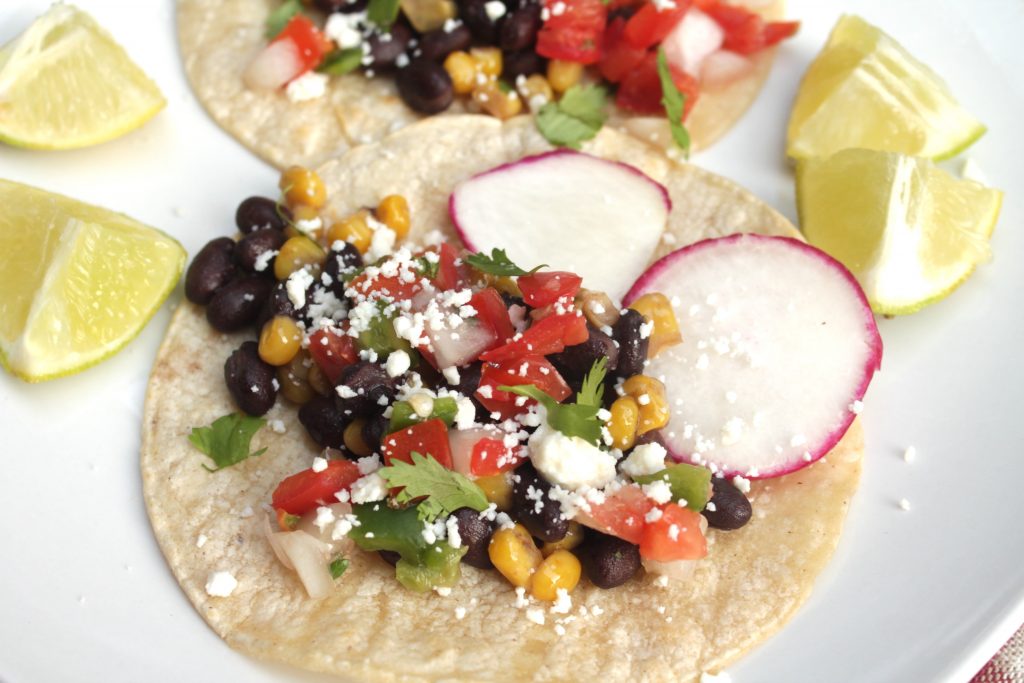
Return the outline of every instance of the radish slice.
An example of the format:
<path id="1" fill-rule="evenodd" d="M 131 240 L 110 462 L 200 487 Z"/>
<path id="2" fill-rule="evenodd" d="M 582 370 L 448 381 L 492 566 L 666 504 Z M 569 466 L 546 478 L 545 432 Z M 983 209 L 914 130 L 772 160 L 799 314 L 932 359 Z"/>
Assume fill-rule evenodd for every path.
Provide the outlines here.
<path id="1" fill-rule="evenodd" d="M 649 261 L 664 230 L 671 204 L 667 190 L 634 167 L 567 150 L 560 150 L 518 160 L 473 177 L 457 185 L 449 200 L 449 214 L 461 238 L 469 250 L 489 252 L 494 248 L 504 248 L 512 260 L 526 269 L 545 263 L 553 269 L 578 273 L 589 288 L 602 290 L 618 301 Z"/>
<path id="2" fill-rule="evenodd" d="M 670 298 L 685 341 L 651 359 L 645 373 L 664 380 L 672 413 L 670 423 L 661 431 L 673 456 L 729 474 L 762 479 L 794 471 L 822 457 L 838 442 L 853 421 L 874 372 L 880 367 L 882 344 L 871 310 L 858 284 L 846 268 L 825 253 L 795 239 L 736 234 L 725 238 L 706 240 L 667 255 L 652 266 L 624 298 L 627 304 L 647 292 L 661 292 Z"/>
<path id="3" fill-rule="evenodd" d="M 722 88 L 746 76 L 754 68 L 751 60 L 737 53 L 725 50 L 718 50 L 705 58 L 701 65 L 700 76 L 701 86 L 709 89 Z"/>
<path id="4" fill-rule="evenodd" d="M 724 42 L 724 31 L 716 21 L 696 8 L 691 8 L 667 36 L 662 43 L 668 63 L 673 66 L 686 72 L 695 77 L 700 77 L 702 64 L 706 57 L 719 50 Z"/>
<path id="5" fill-rule="evenodd" d="M 269 44 L 259 52 L 243 73 L 242 77 L 246 86 L 254 90 L 275 90 L 282 87 L 302 73 L 303 65 L 293 40 L 281 40 Z"/>

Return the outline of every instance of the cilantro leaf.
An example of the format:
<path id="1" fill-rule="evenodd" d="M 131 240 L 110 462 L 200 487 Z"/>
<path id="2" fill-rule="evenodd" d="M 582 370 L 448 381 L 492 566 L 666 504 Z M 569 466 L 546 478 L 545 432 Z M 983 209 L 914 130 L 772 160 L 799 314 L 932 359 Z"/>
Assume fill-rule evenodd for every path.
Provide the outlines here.
<path id="1" fill-rule="evenodd" d="M 432 520 L 443 514 L 449 514 L 465 506 L 481 512 L 488 507 L 488 501 L 482 490 L 466 477 L 443 466 L 433 458 L 414 451 L 411 454 L 412 464 L 395 460 L 388 466 L 377 471 L 388 483 L 389 487 L 404 487 L 395 497 L 396 501 L 403 504 L 427 496 L 417 507 L 419 518 L 425 520 Z"/>
<path id="2" fill-rule="evenodd" d="M 349 560 L 343 556 L 339 556 L 329 563 L 328 568 L 333 579 L 337 579 L 342 576 L 349 566 Z"/>
<path id="3" fill-rule="evenodd" d="M 580 405 L 586 405 L 593 406 L 600 409 L 603 400 L 604 392 L 604 382 L 606 374 L 607 357 L 602 357 L 594 363 L 584 379 L 580 390 L 577 395 L 576 403 Z"/>
<path id="4" fill-rule="evenodd" d="M 415 259 L 417 270 L 421 276 L 430 279 L 436 278 L 438 274 L 440 265 L 440 260 L 431 261 L 424 256 L 422 256 Z"/>
<path id="5" fill-rule="evenodd" d="M 268 40 L 271 40 L 281 33 L 281 32 L 293 17 L 301 11 L 301 4 L 300 0 L 285 0 L 282 5 L 270 13 L 266 21 L 266 28 L 265 35 Z"/>
<path id="6" fill-rule="evenodd" d="M 688 158 L 691 144 L 689 132 L 683 123 L 683 117 L 685 109 L 685 96 L 674 83 L 667 63 L 667 59 L 663 48 L 659 48 L 657 58 L 657 68 L 662 90 L 662 103 L 665 109 L 673 138 L 678 147 L 682 149 L 684 153 Z"/>
<path id="7" fill-rule="evenodd" d="M 550 102 L 544 105 L 536 115 L 536 125 L 543 136 L 554 145 L 578 149 L 581 142 L 594 138 L 606 120 L 605 105 L 608 96 L 604 88 L 594 85 L 583 87 L 578 85 L 569 88 L 559 102 Z"/>
<path id="8" fill-rule="evenodd" d="M 513 386 L 499 386 L 499 390 L 508 392 L 532 398 L 545 407 L 547 414 L 547 421 L 550 426 L 569 437 L 577 436 L 594 445 L 601 445 L 601 425 L 597 417 L 599 406 L 588 405 L 576 403 L 572 404 L 560 404 L 547 394 L 532 384 Z"/>
<path id="9" fill-rule="evenodd" d="M 331 51 L 324 59 L 320 65 L 316 67 L 316 71 L 330 75 L 341 75 L 355 70 L 360 66 L 364 55 L 361 47 L 352 47 L 354 48 L 340 49 Z"/>
<path id="10" fill-rule="evenodd" d="M 467 256 L 464 260 L 478 270 L 484 273 L 500 276 L 517 276 L 533 274 L 548 264 L 542 264 L 529 271 L 524 270 L 510 260 L 505 250 L 494 248 L 489 256 L 481 252 Z"/>
<path id="11" fill-rule="evenodd" d="M 383 31 L 387 32 L 397 18 L 399 11 L 399 0 L 370 0 L 367 7 L 367 19 L 372 23 Z"/>
<path id="12" fill-rule="evenodd" d="M 213 472 L 238 463 L 252 456 L 258 456 L 265 452 L 266 448 L 253 452 L 249 452 L 251 440 L 255 433 L 267 423 L 265 419 L 234 413 L 217 418 L 209 427 L 193 428 L 188 438 L 194 447 L 210 457 L 215 462 L 215 469 L 204 465 L 207 470 Z"/>

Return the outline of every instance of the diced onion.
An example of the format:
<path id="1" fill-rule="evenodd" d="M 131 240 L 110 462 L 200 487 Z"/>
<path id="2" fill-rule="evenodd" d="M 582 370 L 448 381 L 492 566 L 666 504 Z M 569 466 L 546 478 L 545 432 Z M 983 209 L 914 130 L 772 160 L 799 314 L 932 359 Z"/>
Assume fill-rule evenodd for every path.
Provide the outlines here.
<path id="1" fill-rule="evenodd" d="M 706 57 L 720 49 L 724 41 L 724 31 L 719 24 L 706 14 L 695 8 L 690 8 L 684 17 L 668 35 L 662 43 L 668 63 L 673 66 L 686 72 L 695 77 L 700 77 L 702 63 Z"/>
<path id="2" fill-rule="evenodd" d="M 272 547 L 276 545 L 287 558 L 294 569 L 310 597 L 315 599 L 324 597 L 331 592 L 334 582 L 329 569 L 332 554 L 330 546 L 303 531 L 294 531 L 290 532 L 277 532 L 273 534 Z"/>
<path id="3" fill-rule="evenodd" d="M 719 50 L 705 57 L 701 65 L 700 78 L 702 87 L 709 89 L 722 88 L 746 76 L 751 71 L 753 64 L 749 58 L 731 51 Z"/>
<path id="4" fill-rule="evenodd" d="M 482 324 L 477 320 L 467 320 L 454 329 L 427 330 L 434 350 L 434 354 L 438 368 L 459 367 L 466 365 L 475 360 L 479 355 L 493 344 L 496 338 L 492 330 L 487 326 Z"/>
<path id="5" fill-rule="evenodd" d="M 253 90 L 275 90 L 281 88 L 302 73 L 302 64 L 295 46 L 291 40 L 281 40 L 269 44 L 259 52 L 243 73 L 243 80 L 246 86 Z"/>
<path id="6" fill-rule="evenodd" d="M 453 470 L 467 477 L 473 477 L 471 469 L 473 447 L 482 439 L 489 438 L 503 439 L 504 434 L 498 428 L 479 427 L 466 430 L 452 430 L 448 432 L 453 464 Z"/>
<path id="7" fill-rule="evenodd" d="M 642 559 L 642 564 L 645 570 L 649 573 L 667 576 L 669 579 L 683 581 L 690 579 L 699 560 L 679 560 L 668 562 L 660 562 L 648 559 Z"/>

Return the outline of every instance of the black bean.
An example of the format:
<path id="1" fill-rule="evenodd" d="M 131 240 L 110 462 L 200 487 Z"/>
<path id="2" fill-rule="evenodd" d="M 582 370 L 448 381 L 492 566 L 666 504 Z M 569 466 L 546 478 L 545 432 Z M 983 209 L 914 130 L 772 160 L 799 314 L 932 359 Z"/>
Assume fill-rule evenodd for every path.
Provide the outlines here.
<path id="1" fill-rule="evenodd" d="M 500 292 L 500 295 L 507 309 L 513 306 L 519 306 L 523 308 L 523 312 L 526 313 L 526 306 L 524 300 L 520 297 L 515 296 L 506 292 Z"/>
<path id="2" fill-rule="evenodd" d="M 508 82 L 514 85 L 520 76 L 529 76 L 536 73 L 542 73 L 546 68 L 547 61 L 535 52 L 531 47 L 522 51 L 506 53 L 503 58 L 503 69 L 502 76 Z"/>
<path id="3" fill-rule="evenodd" d="M 389 403 L 394 400 L 396 393 L 397 379 L 389 377 L 384 368 L 377 364 L 366 361 L 360 361 L 344 368 L 337 383 L 338 387 L 345 386 L 356 395 L 346 398 L 338 396 L 338 406 L 350 417 L 366 416 L 383 410 L 382 397 Z"/>
<path id="4" fill-rule="evenodd" d="M 231 238 L 221 237 L 210 241 L 197 253 L 189 267 L 185 279 L 185 296 L 194 303 L 204 305 L 208 304 L 216 292 L 230 282 L 238 271 L 234 261 L 235 243 Z"/>
<path id="5" fill-rule="evenodd" d="M 368 0 L 314 0 L 314 3 L 318 9 L 328 14 L 337 12 L 346 13 L 358 12 L 364 10 L 368 4 Z"/>
<path id="6" fill-rule="evenodd" d="M 268 228 L 255 231 L 244 236 L 237 244 L 235 248 L 235 256 L 240 266 L 247 271 L 272 277 L 275 256 L 271 256 L 264 264 L 262 270 L 257 271 L 257 263 L 263 254 L 270 251 L 279 250 L 285 239 L 284 232 Z"/>
<path id="7" fill-rule="evenodd" d="M 493 523 L 480 517 L 480 513 L 470 508 L 461 508 L 452 513 L 458 522 L 458 529 L 462 545 L 467 547 L 467 553 L 463 556 L 462 561 L 472 566 L 483 569 L 487 569 L 493 566 L 489 557 L 488 548 L 494 529 Z"/>
<path id="8" fill-rule="evenodd" d="M 301 314 L 296 310 L 287 293 L 285 282 L 278 282 L 271 290 L 265 302 L 255 320 L 257 331 L 261 330 L 263 326 L 267 321 L 276 316 L 287 316 L 297 320 L 301 317 Z"/>
<path id="9" fill-rule="evenodd" d="M 401 558 L 401 556 L 398 552 L 386 550 L 377 551 L 380 558 L 389 564 L 395 566 Z"/>
<path id="10" fill-rule="evenodd" d="M 606 367 L 610 375 L 617 367 L 619 351 L 610 337 L 588 323 L 588 339 L 580 344 L 568 347 L 560 353 L 551 355 L 550 359 L 565 379 L 570 382 L 582 380 L 590 370 L 595 362 L 604 357 L 608 358 Z"/>
<path id="11" fill-rule="evenodd" d="M 235 220 L 238 228 L 241 232 L 246 234 L 257 230 L 270 228 L 283 231 L 291 218 L 291 214 L 287 207 L 278 204 L 271 199 L 264 197 L 254 196 L 243 200 L 236 210 Z"/>
<path id="12" fill-rule="evenodd" d="M 536 40 L 537 34 L 542 24 L 541 15 L 541 7 L 537 4 L 528 4 L 502 17 L 499 33 L 499 47 L 504 51 L 515 51 L 524 50 L 532 45 Z"/>
<path id="13" fill-rule="evenodd" d="M 367 67 L 377 71 L 382 71 L 394 65 L 399 56 L 405 52 L 412 37 L 412 31 L 403 24 L 397 23 L 392 25 L 390 31 L 385 33 L 374 32 L 367 41 L 373 62 Z"/>
<path id="14" fill-rule="evenodd" d="M 459 382 L 452 388 L 466 396 L 472 396 L 479 386 L 482 374 L 482 362 L 475 362 L 467 366 L 458 368 L 459 376 Z"/>
<path id="15" fill-rule="evenodd" d="M 744 494 L 727 480 L 721 477 L 712 477 L 713 494 L 709 502 L 709 508 L 713 503 L 714 511 L 706 508 L 702 513 L 711 527 L 724 530 L 734 530 L 742 527 L 750 520 L 752 512 L 751 504 Z"/>
<path id="16" fill-rule="evenodd" d="M 529 462 L 516 469 L 518 480 L 513 483 L 512 515 L 529 530 L 531 534 L 544 542 L 555 542 L 564 538 L 569 528 L 569 521 L 562 513 L 560 504 L 547 496 L 552 486 L 540 476 Z"/>
<path id="17" fill-rule="evenodd" d="M 622 585 L 636 574 L 641 565 L 639 550 L 637 546 L 617 537 L 604 534 L 588 529 L 587 535 L 577 553 L 588 579 L 599 588 L 608 589 Z"/>
<path id="18" fill-rule="evenodd" d="M 345 287 L 344 276 L 350 273 L 355 269 L 363 266 L 363 258 L 356 248 L 350 242 L 342 242 L 336 250 L 333 244 L 328 253 L 324 267 L 324 273 L 331 278 L 328 288 L 338 299 L 343 299 Z"/>
<path id="19" fill-rule="evenodd" d="M 448 108 L 454 99 L 454 91 L 451 79 L 447 72 L 441 65 L 429 60 L 420 58 L 415 60 L 399 71 L 396 77 L 396 83 L 399 94 L 406 105 L 415 111 L 426 114 L 436 114 Z"/>
<path id="20" fill-rule="evenodd" d="M 472 40 L 472 34 L 467 26 L 461 24 L 449 31 L 442 28 L 427 32 L 420 38 L 419 47 L 422 58 L 440 62 L 452 52 L 460 50 L 465 50 L 469 47 Z"/>
<path id="21" fill-rule="evenodd" d="M 260 276 L 247 275 L 237 279 L 218 290 L 207 306 L 206 317 L 211 326 L 222 332 L 236 331 L 255 321 L 268 298 L 274 285 L 273 281 Z"/>
<path id="22" fill-rule="evenodd" d="M 668 450 L 666 442 L 660 430 L 652 430 L 641 434 L 637 434 L 635 441 L 636 446 L 652 443 L 657 443 L 667 450 Z"/>
<path id="23" fill-rule="evenodd" d="M 316 443 L 323 447 L 328 447 L 344 449 L 344 431 L 351 419 L 346 416 L 338 408 L 332 398 L 316 396 L 299 408 L 298 415 L 299 420 Z"/>
<path id="24" fill-rule="evenodd" d="M 388 430 L 390 423 L 389 419 L 380 415 L 376 415 L 366 420 L 364 424 L 361 432 L 363 439 L 370 448 L 374 451 L 379 451 L 381 442 Z"/>
<path id="25" fill-rule="evenodd" d="M 470 30 L 474 39 L 478 42 L 488 45 L 496 45 L 499 37 L 498 23 L 490 18 L 485 8 L 486 0 L 460 0 L 459 5 L 459 17 Z"/>
<path id="26" fill-rule="evenodd" d="M 627 378 L 643 372 L 648 353 L 649 339 L 642 337 L 641 328 L 646 321 L 643 315 L 632 309 L 627 309 L 613 327 L 613 338 L 618 344 L 618 361 L 614 374 L 619 377 Z"/>
<path id="27" fill-rule="evenodd" d="M 225 362 L 224 371 L 226 385 L 238 406 L 249 415 L 258 416 L 265 414 L 275 403 L 277 391 L 274 385 L 276 369 L 259 358 L 257 342 L 247 341 L 232 353 Z"/>

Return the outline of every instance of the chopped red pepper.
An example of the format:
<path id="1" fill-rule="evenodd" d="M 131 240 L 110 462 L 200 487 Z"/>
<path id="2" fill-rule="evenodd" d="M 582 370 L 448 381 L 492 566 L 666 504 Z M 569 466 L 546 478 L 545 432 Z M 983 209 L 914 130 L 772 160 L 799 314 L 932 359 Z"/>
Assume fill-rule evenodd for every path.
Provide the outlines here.
<path id="1" fill-rule="evenodd" d="M 332 44 L 308 17 L 300 13 L 293 16 L 279 34 L 274 38 L 272 42 L 290 41 L 295 47 L 302 69 L 300 73 L 304 73 L 311 70 L 320 64 L 324 55 L 332 49 Z"/>
<path id="2" fill-rule="evenodd" d="M 428 455 L 445 467 L 451 469 L 453 464 L 447 428 L 443 420 L 436 418 L 427 420 L 392 433 L 383 438 L 381 447 L 386 465 L 396 460 L 412 464 L 412 452 Z"/>
<path id="3" fill-rule="evenodd" d="M 469 303 L 477 312 L 477 316 L 482 323 L 490 328 L 495 334 L 496 340 L 492 348 L 502 345 L 514 336 L 515 330 L 510 318 L 509 312 L 500 294 L 494 288 L 487 288 L 474 294 Z"/>
<path id="4" fill-rule="evenodd" d="M 646 49 L 635 47 L 624 39 L 623 34 L 626 21 L 623 17 L 617 17 L 609 23 L 604 36 L 604 51 L 598 67 L 603 78 L 612 83 L 618 83 L 631 71 L 642 62 L 647 52 Z"/>
<path id="5" fill-rule="evenodd" d="M 332 383 L 337 382 L 344 368 L 356 362 L 359 358 L 359 353 L 357 345 L 354 339 L 338 330 L 327 328 L 321 328 L 311 335 L 309 341 L 309 351 L 314 361 Z"/>
<path id="6" fill-rule="evenodd" d="M 327 463 L 327 468 L 319 472 L 309 468 L 283 479 L 272 494 L 272 507 L 293 515 L 302 515 L 321 505 L 327 505 L 339 502 L 334 494 L 351 486 L 351 484 L 362 476 L 356 463 L 346 460 L 332 460 Z"/>
<path id="7" fill-rule="evenodd" d="M 646 49 L 660 44 L 682 19 L 690 6 L 689 0 L 675 0 L 675 7 L 662 9 L 652 2 L 646 3 L 627 21 L 624 31 L 624 38 L 628 43 L 637 48 Z"/>
<path id="8" fill-rule="evenodd" d="M 500 438 L 482 438 L 473 447 L 471 456 L 470 471 L 473 476 L 480 477 L 492 476 L 516 468 L 524 459 L 523 448 L 509 449 Z"/>
<path id="9" fill-rule="evenodd" d="M 574 312 L 560 314 L 554 313 L 534 322 L 520 337 L 503 345 L 480 354 L 480 360 L 495 362 L 503 362 L 530 355 L 544 356 L 563 351 L 565 347 L 581 343 L 588 338 L 585 318 Z"/>
<path id="10" fill-rule="evenodd" d="M 537 36 L 536 52 L 544 57 L 587 64 L 596 63 L 601 57 L 602 41 L 607 19 L 607 9 L 602 0 L 545 0 L 545 8 L 549 14 Z M 556 14 L 555 9 L 561 10 Z"/>
<path id="11" fill-rule="evenodd" d="M 571 395 L 572 391 L 554 367 L 546 358 L 536 355 L 528 355 L 497 363 L 485 363 L 482 369 L 481 381 L 475 396 L 488 411 L 500 413 L 502 418 L 507 418 L 524 411 L 534 401 L 507 392 L 501 391 L 496 387 L 532 384 L 556 400 L 561 401 Z M 517 400 L 523 400 L 522 405 L 517 405 Z"/>
<path id="12" fill-rule="evenodd" d="M 740 6 L 724 4 L 718 0 L 696 0 L 697 6 L 714 19 L 725 31 L 723 49 L 743 54 L 750 54 L 771 46 L 795 34 L 799 27 L 799 22 L 767 22 L 757 13 Z"/>
<path id="13" fill-rule="evenodd" d="M 565 297 L 571 306 L 571 301 L 579 290 L 582 283 L 582 278 L 574 273 L 559 271 L 547 271 L 518 277 L 517 283 L 523 295 L 523 299 L 526 304 L 535 308 L 547 306 Z"/>
<path id="14" fill-rule="evenodd" d="M 616 96 L 616 103 L 626 110 L 643 114 L 664 115 L 665 111 L 662 102 L 662 90 L 657 68 L 657 52 L 650 52 L 639 65 L 623 78 Z M 691 75 L 670 65 L 669 67 L 673 81 L 685 97 L 684 120 L 692 109 L 699 95 L 699 84 Z"/>
<path id="15" fill-rule="evenodd" d="M 639 542 L 641 557 L 661 562 L 699 559 L 706 556 L 707 552 L 706 540 L 700 526 L 701 518 L 700 514 L 675 503 L 668 503 L 661 506 L 662 514 L 660 518 L 646 524 Z"/>

